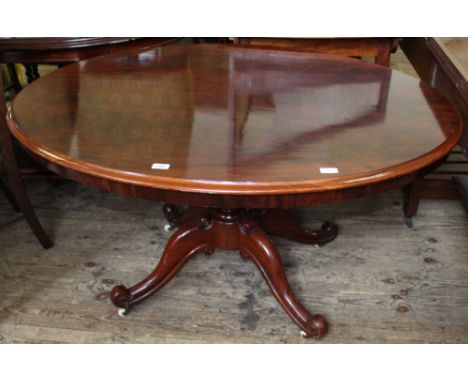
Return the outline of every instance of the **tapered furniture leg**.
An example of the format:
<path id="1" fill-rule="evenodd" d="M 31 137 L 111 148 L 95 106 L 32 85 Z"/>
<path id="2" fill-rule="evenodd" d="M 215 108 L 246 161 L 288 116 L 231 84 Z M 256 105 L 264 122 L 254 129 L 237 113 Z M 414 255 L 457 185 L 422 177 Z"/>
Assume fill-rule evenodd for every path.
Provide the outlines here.
<path id="1" fill-rule="evenodd" d="M 423 181 L 423 179 L 417 179 L 403 188 L 403 193 L 404 203 L 403 207 L 405 216 L 407 218 L 411 218 L 416 215 L 418 209 L 420 197 Z"/>
<path id="2" fill-rule="evenodd" d="M 5 166 L 10 188 L 12 193 L 16 199 L 17 205 L 24 216 L 34 234 L 45 250 L 46 249 L 50 248 L 54 245 L 43 228 L 35 212 L 24 187 L 18 173 L 11 173 L 11 171 L 6 164 Z M 4 160 L 6 163 L 6 159 L 4 156 Z"/>
<path id="3" fill-rule="evenodd" d="M 313 315 L 297 300 L 290 287 L 284 272 L 280 256 L 275 246 L 265 233 L 256 227 L 252 228 L 241 226 L 240 233 L 240 251 L 243 258 L 248 257 L 253 260 L 265 279 L 271 291 L 286 312 L 298 326 L 302 329 L 306 336 L 315 338 L 319 338 L 326 334 L 328 327 L 326 319 L 321 315 Z"/>
<path id="4" fill-rule="evenodd" d="M 0 188 L 11 205 L 16 212 L 20 212 L 19 206 L 18 206 L 14 196 L 11 192 L 8 187 L 0 177 Z"/>
<path id="5" fill-rule="evenodd" d="M 157 266 L 151 274 L 142 281 L 133 286 L 128 289 L 122 285 L 114 287 L 111 294 L 111 299 L 114 305 L 121 308 L 127 309 L 151 296 L 171 280 L 190 258 L 201 252 L 211 254 L 214 250 L 212 242 L 212 227 L 207 219 L 200 219 L 198 222 L 187 225 L 178 229 L 169 240 L 162 256 Z"/>
<path id="6" fill-rule="evenodd" d="M 5 115 L 6 117 L 5 102 L 3 92 L 3 84 L 0 77 L 0 150 L 2 154 L 3 165 L 8 183 L 8 188 L 15 199 L 18 206 L 35 235 L 44 248 L 47 249 L 53 246 L 51 241 L 39 221 L 30 201 L 23 184 L 21 180 L 16 159 L 14 155 L 10 133 L 6 125 Z"/>
<path id="7" fill-rule="evenodd" d="M 319 230 L 311 230 L 301 227 L 289 211 L 282 209 L 268 209 L 263 211 L 262 212 L 260 218 L 260 228 L 267 233 L 273 235 L 285 238 L 289 240 L 306 244 L 313 244 L 322 246 L 335 239 L 338 233 L 338 228 L 335 223 L 325 222 Z"/>
<path id="8" fill-rule="evenodd" d="M 468 176 L 464 175 L 465 176 L 456 176 L 452 177 L 452 178 L 456 185 L 460 199 L 467 213 L 468 213 Z"/>

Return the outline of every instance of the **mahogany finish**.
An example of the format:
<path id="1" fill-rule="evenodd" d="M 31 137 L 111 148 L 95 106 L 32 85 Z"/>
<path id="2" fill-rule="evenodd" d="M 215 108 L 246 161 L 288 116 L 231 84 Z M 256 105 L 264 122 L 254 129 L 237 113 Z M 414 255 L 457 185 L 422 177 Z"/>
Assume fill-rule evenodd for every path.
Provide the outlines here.
<path id="1" fill-rule="evenodd" d="M 256 216 L 258 225 L 265 233 L 298 242 L 306 244 L 324 245 L 336 238 L 338 232 L 338 228 L 336 224 L 329 222 L 324 223 L 320 230 L 311 230 L 305 229 L 298 225 L 294 217 L 287 210 L 274 208 L 258 210 Z M 205 209 L 198 207 L 189 207 L 186 213 L 181 213 L 175 204 L 163 204 L 163 212 L 172 227 L 180 227 L 188 223 L 203 217 L 206 213 Z"/>
<path id="2" fill-rule="evenodd" d="M 111 295 L 112 302 L 118 307 L 127 310 L 132 306 L 151 296 L 171 280 L 190 258 L 202 252 L 210 256 L 216 248 L 227 250 L 238 250 L 244 260 L 251 259 L 256 265 L 268 284 L 272 293 L 291 318 L 303 331 L 303 335 L 318 338 L 327 333 L 328 325 L 324 317 L 320 315 L 313 315 L 297 300 L 290 287 L 283 269 L 280 256 L 276 247 L 265 232 L 264 223 L 266 219 L 264 211 L 240 209 L 223 210 L 219 209 L 204 209 L 202 216 L 195 218 L 177 230 L 169 240 L 162 256 L 155 270 L 145 279 L 128 289 L 121 285 L 114 288 Z M 268 217 L 268 224 L 274 227 L 275 234 L 288 238 L 297 233 L 295 229 L 281 224 L 277 219 L 281 219 L 285 211 Z M 321 245 L 336 238 L 336 231 L 331 235 L 320 232 L 310 233 L 306 243 Z"/>
<path id="3" fill-rule="evenodd" d="M 119 194 L 165 201 L 164 214 L 172 224 L 180 226 L 169 241 L 158 266 L 146 279 L 130 288 L 120 286 L 113 289 L 112 300 L 117 306 L 127 308 L 145 299 L 165 285 L 190 258 L 199 252 L 212 253 L 214 249 L 238 250 L 243 258 L 251 258 L 260 270 L 278 301 L 307 336 L 319 337 L 327 331 L 327 324 L 323 316 L 310 314 L 296 299 L 287 282 L 278 253 L 268 234 L 322 246 L 337 236 L 337 226 L 326 222 L 319 231 L 310 231 L 299 228 L 289 214 L 277 209 L 336 201 L 403 187 L 439 165 L 459 139 L 462 129 L 459 115 L 449 102 L 428 86 L 400 73 L 378 66 L 340 57 L 296 52 L 284 52 L 225 46 L 199 46 L 166 47 L 99 58 L 69 66 L 38 80 L 18 95 L 8 113 L 9 126 L 14 135 L 31 154 L 53 171 L 81 183 Z M 170 204 L 186 204 L 190 206 L 185 215 Z"/>
<path id="4" fill-rule="evenodd" d="M 244 198 L 258 199 L 257 207 L 270 207 L 265 195 L 304 194 L 304 199 L 317 193 L 378 183 L 414 173 L 446 155 L 461 136 L 460 118 L 450 103 L 428 86 L 398 72 L 350 59 L 292 52 L 281 52 L 211 45 L 207 46 L 175 46 L 145 52 L 99 58 L 64 68 L 32 84 L 13 101 L 13 113 L 8 116 L 11 130 L 18 140 L 34 154 L 50 162 L 49 167 L 66 175 L 95 176 L 120 183 L 157 189 L 199 194 L 202 198 L 208 194 L 225 195 L 238 202 L 237 207 L 253 207 L 244 205 Z M 338 168 L 339 174 L 321 174 L 320 167 Z M 169 170 L 153 170 L 152 163 L 170 164 Z"/>
<path id="5" fill-rule="evenodd" d="M 311 230 L 305 229 L 298 225 L 293 217 L 287 210 L 279 209 L 267 209 L 261 214 L 260 218 L 259 225 L 262 230 L 269 234 L 285 238 L 294 241 L 306 244 L 313 244 L 321 246 L 335 239 L 338 233 L 338 228 L 336 224 L 331 222 L 325 222 L 319 230 Z"/>

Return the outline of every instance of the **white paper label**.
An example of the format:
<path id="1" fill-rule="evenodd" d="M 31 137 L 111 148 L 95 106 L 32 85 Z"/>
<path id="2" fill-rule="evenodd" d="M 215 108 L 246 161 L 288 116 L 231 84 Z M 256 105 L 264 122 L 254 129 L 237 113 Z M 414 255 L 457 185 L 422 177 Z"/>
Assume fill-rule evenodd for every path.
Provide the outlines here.
<path id="1" fill-rule="evenodd" d="M 320 169 L 320 173 L 325 174 L 335 174 L 339 173 L 338 168 L 334 167 L 321 167 Z"/>
<path id="2" fill-rule="evenodd" d="M 151 167 L 151 169 L 156 170 L 168 170 L 170 168 L 170 164 L 166 163 L 153 163 Z"/>

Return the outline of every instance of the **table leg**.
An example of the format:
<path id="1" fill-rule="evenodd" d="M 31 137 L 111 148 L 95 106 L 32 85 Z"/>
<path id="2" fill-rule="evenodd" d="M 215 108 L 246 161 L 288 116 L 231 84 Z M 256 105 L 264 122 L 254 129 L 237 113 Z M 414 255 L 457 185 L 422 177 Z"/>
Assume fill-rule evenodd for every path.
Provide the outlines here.
<path id="1" fill-rule="evenodd" d="M 159 263 L 151 274 L 142 281 L 131 287 L 117 286 L 112 290 L 111 299 L 114 305 L 126 311 L 132 306 L 148 298 L 170 281 L 189 259 L 201 252 L 211 254 L 217 248 L 227 250 L 238 250 L 242 258 L 252 260 L 261 272 L 274 296 L 290 317 L 301 329 L 301 336 L 319 338 L 327 332 L 328 324 L 323 316 L 311 314 L 296 298 L 289 285 L 278 250 L 263 229 L 264 226 L 272 233 L 292 239 L 297 239 L 303 242 L 323 245 L 336 237 L 337 227 L 332 223 L 326 223 L 319 231 L 307 231 L 300 228 L 286 212 L 279 210 L 267 211 L 263 210 L 198 208 L 192 209 L 185 215 L 171 207 L 165 206 L 164 213 L 176 224 L 185 222 L 170 238 Z M 285 218 L 285 225 L 277 223 L 280 218 Z M 288 228 L 288 224 L 294 225 L 292 229 Z"/>
<path id="2" fill-rule="evenodd" d="M 268 284 L 272 293 L 286 312 L 297 325 L 302 329 L 301 335 L 307 337 L 320 338 L 328 331 L 328 325 L 326 319 L 321 315 L 311 315 L 301 303 L 297 299 L 289 286 L 277 248 L 264 232 L 257 227 L 253 228 L 242 226 L 240 237 L 240 248 L 241 256 L 245 258 L 250 258 L 256 265 Z"/>
<path id="3" fill-rule="evenodd" d="M 311 230 L 300 226 L 293 215 L 288 211 L 284 209 L 266 209 L 262 210 L 258 210 L 260 228 L 267 233 L 272 235 L 277 236 L 293 241 L 305 244 L 312 244 L 322 246 L 335 239 L 338 233 L 338 228 L 336 224 L 331 222 L 325 222 L 319 230 Z M 201 217 L 204 213 L 203 208 L 195 207 L 191 207 L 183 214 L 176 205 L 169 204 L 163 204 L 163 212 L 169 223 L 165 230 L 168 231 L 176 227 L 179 227 L 189 222 L 194 221 Z"/>
<path id="4" fill-rule="evenodd" d="M 260 221 L 260 226 L 262 230 L 269 234 L 285 238 L 289 240 L 306 244 L 312 244 L 322 246 L 336 238 L 339 229 L 335 223 L 325 222 L 319 230 L 311 230 L 301 227 L 289 211 L 282 209 L 267 209 L 261 214 Z"/>
<path id="5" fill-rule="evenodd" d="M 132 306 L 152 295 L 170 281 L 189 259 L 202 251 L 210 255 L 213 251 L 211 233 L 212 226 L 208 224 L 206 219 L 202 219 L 198 222 L 189 224 L 179 229 L 172 235 L 156 268 L 150 275 L 140 282 L 128 289 L 121 285 L 114 287 L 111 294 L 111 300 L 115 306 L 122 308 L 126 311 Z"/>

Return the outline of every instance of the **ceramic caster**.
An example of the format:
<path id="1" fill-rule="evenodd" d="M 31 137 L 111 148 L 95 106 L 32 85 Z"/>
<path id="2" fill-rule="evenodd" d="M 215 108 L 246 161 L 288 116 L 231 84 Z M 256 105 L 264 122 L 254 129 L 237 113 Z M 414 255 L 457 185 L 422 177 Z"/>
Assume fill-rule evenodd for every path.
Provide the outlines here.
<path id="1" fill-rule="evenodd" d="M 171 224 L 165 224 L 164 226 L 164 230 L 165 232 L 169 232 L 173 230 L 175 227 Z"/>
<path id="2" fill-rule="evenodd" d="M 119 308 L 118 311 L 118 315 L 122 317 L 125 317 L 128 312 L 128 310 L 124 308 Z"/>
<path id="3" fill-rule="evenodd" d="M 308 336 L 306 332 L 302 330 L 300 332 L 300 336 L 304 338 L 308 338 Z"/>

